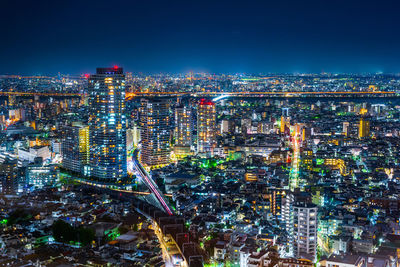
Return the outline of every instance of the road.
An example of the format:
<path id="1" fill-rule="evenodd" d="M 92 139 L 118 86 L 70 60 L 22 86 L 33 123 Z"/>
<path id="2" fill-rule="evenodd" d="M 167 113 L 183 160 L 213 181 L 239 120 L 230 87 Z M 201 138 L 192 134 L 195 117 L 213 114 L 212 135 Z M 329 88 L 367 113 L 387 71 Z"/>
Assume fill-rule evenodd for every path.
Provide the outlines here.
<path id="1" fill-rule="evenodd" d="M 300 134 L 297 129 L 300 127 L 295 127 L 295 132 L 292 138 L 291 144 L 293 151 L 293 155 L 292 164 L 289 176 L 290 182 L 290 189 L 293 190 L 299 187 L 299 180 L 300 172 L 299 168 L 300 162 Z"/>
<path id="2" fill-rule="evenodd" d="M 216 97 L 224 95 L 234 97 L 291 97 L 314 96 L 351 97 L 358 96 L 365 97 L 363 96 L 383 97 L 387 96 L 392 97 L 396 96 L 396 92 L 392 91 L 382 91 L 360 92 L 346 91 L 334 92 L 330 91 L 328 92 L 300 91 L 286 92 L 282 91 L 278 92 L 268 91 L 262 92 L 126 92 L 126 99 L 131 99 L 136 97 L 140 97 L 179 96 L 206 97 Z M 5 91 L 0 93 L 0 96 L 40 96 L 49 97 L 53 96 L 55 97 L 59 96 L 68 97 L 82 97 L 86 95 L 79 93 L 42 92 L 25 92 Z"/>
<path id="3" fill-rule="evenodd" d="M 180 266 L 185 267 L 187 266 L 187 262 L 183 260 L 183 257 L 175 243 L 171 241 L 166 243 L 166 239 L 162 232 L 157 223 L 153 220 L 153 228 L 158 239 L 162 250 L 163 258 L 166 267 L 171 267 L 176 266 L 177 261 L 174 264 L 174 256 L 172 255 L 176 255 L 179 254 L 182 260 L 179 265 Z"/>
<path id="4" fill-rule="evenodd" d="M 142 180 L 154 195 L 163 208 L 169 215 L 173 215 L 172 211 L 165 200 L 163 195 L 156 184 L 151 177 L 143 167 L 138 160 L 138 155 L 139 151 L 140 150 L 136 149 L 133 154 L 131 163 L 127 165 L 129 165 L 129 171 L 131 171 L 141 178 Z"/>

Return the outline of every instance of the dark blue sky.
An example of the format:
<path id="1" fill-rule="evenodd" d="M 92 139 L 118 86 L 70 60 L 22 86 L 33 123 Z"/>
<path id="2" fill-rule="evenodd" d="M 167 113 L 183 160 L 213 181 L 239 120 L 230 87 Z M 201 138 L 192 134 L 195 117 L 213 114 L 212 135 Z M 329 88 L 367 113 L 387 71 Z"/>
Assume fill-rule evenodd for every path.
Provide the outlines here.
<path id="1" fill-rule="evenodd" d="M 215 72 L 350 72 L 400 72 L 400 1 L 355 1 L 347 0 L 291 1 L 287 0 L 267 1 L 222 1 L 126 0 L 93 1 L 89 0 L 48 1 L 18 0 L 1 0 L 0 7 L 1 36 L 0 41 L 0 74 L 45 74 L 61 72 L 73 74 L 91 72 L 98 66 L 121 65 L 128 71 L 139 72 L 185 72 L 189 70 Z"/>

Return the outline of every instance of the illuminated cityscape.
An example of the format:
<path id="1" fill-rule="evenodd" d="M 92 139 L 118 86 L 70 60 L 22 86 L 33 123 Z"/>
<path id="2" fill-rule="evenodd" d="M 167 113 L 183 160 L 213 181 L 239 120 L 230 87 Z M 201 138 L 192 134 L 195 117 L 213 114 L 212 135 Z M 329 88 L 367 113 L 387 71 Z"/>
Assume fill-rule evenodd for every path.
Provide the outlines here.
<path id="1" fill-rule="evenodd" d="M 371 261 L 395 266 L 398 262 L 396 238 L 400 230 L 398 204 L 400 104 L 398 98 L 400 77 L 392 75 L 342 75 L 324 74 L 302 75 L 275 75 L 274 82 L 261 75 L 222 75 L 192 74 L 190 80 L 184 75 L 135 75 L 128 81 L 119 67 L 97 68 L 96 74 L 73 78 L 68 92 L 50 92 L 47 81 L 52 79 L 62 89 L 66 79 L 54 77 L 3 77 L 1 158 L 2 230 L 1 241 L 2 261 L 20 265 L 27 261 L 21 255 L 31 255 L 44 264 L 59 264 L 68 259 L 58 252 L 73 248 L 74 262 L 83 259 L 89 263 L 118 265 L 144 263 L 187 266 L 215 265 L 248 266 L 270 266 L 273 262 L 279 266 L 329 266 L 352 262 L 352 266 Z M 41 86 L 32 89 L 29 95 L 12 91 L 7 83 L 25 83 L 32 78 Z M 20 235 L 17 242 L 21 249 L 13 252 L 10 248 L 13 233 Z M 315 95 L 299 90 L 310 85 L 323 88 Z M 71 227 L 73 233 L 67 239 L 58 228 Z M 166 83 L 160 89 L 154 88 L 154 81 Z M 31 235 L 26 227 L 37 228 L 38 234 Z M 106 253 L 108 249 L 120 257 L 115 259 Z M 391 87 L 385 87 L 382 81 L 391 82 Z M 81 232 L 87 239 L 79 241 Z M 331 92 L 341 92 L 336 96 L 330 96 Z M 178 85 L 185 90 L 173 89 Z"/>
<path id="2" fill-rule="evenodd" d="M 198 3 L 175 1 L 91 1 L 60 3 L 7 1 L 2 6 L 3 37 L 0 46 L 0 248 L 0 266 L 51 266 L 260 267 L 400 267 L 400 98 L 400 40 L 395 31 L 400 25 L 397 3 L 358 1 L 327 3 L 323 2 L 235 1 L 203 1 Z"/>

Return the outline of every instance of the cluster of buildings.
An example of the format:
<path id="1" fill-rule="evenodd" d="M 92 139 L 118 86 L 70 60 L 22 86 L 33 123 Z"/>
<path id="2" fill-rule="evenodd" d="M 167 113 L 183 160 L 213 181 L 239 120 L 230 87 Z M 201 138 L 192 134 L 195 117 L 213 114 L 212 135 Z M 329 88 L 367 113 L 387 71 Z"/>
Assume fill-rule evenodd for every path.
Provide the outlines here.
<path id="1" fill-rule="evenodd" d="M 79 186 L 70 187 L 76 183 L 134 193 L 151 203 L 147 186 L 153 194 L 163 193 L 169 205 L 186 229 L 179 229 L 181 236 L 187 232 L 193 249 L 204 264 L 242 266 L 393 266 L 399 265 L 400 239 L 399 213 L 400 165 L 400 103 L 396 97 L 316 98 L 288 98 L 234 96 L 206 97 L 195 92 L 261 92 L 266 90 L 288 92 L 296 91 L 363 92 L 396 91 L 400 82 L 396 77 L 381 75 L 286 75 L 245 77 L 240 75 L 155 75 L 150 77 L 134 76 L 118 67 L 97 69 L 96 73 L 71 84 L 85 96 L 68 95 L 40 98 L 5 98 L 0 113 L 0 192 L 5 205 L 0 220 L 9 220 L 19 205 L 39 210 L 22 225 L 14 223 L 12 228 L 5 222 L 0 242 L 0 255 L 7 255 L 14 245 L 8 241 L 16 234 L 22 234 L 12 258 L 4 256 L 3 261 L 26 258 L 41 247 L 50 246 L 58 256 L 63 249 L 73 249 L 73 261 L 79 263 L 82 251 L 90 252 L 83 259 L 93 265 L 130 263 L 189 264 L 177 236 L 168 235 L 150 220 L 138 219 L 136 224 L 124 224 L 125 216 L 135 210 L 122 200 L 96 195 L 83 195 Z M 51 226 L 58 218 L 75 227 L 82 226 L 94 229 L 96 238 L 90 246 L 76 248 L 52 240 Z M 138 97 L 127 96 L 135 92 L 188 92 L 192 94 L 142 95 Z M 136 167 L 136 161 L 149 173 L 153 181 L 144 181 Z M 104 210 L 112 223 L 97 218 L 99 210 Z M 51 240 L 31 248 L 45 235 Z M 1 84 L 16 83 L 12 77 L 5 77 Z M 27 231 L 34 228 L 40 229 L 34 238 Z M 104 239 L 104 228 L 115 237 Z M 44 262 L 48 260 L 36 256 L 35 261 Z M 97 257 L 105 262 L 95 263 Z M 174 253 L 162 253 L 173 249 Z"/>
<path id="2" fill-rule="evenodd" d="M 0 221 L 0 266 L 50 266 L 73 265 L 96 266 L 108 266 L 112 265 L 139 266 L 144 264 L 163 265 L 162 251 L 151 221 L 144 216 L 134 211 L 129 202 L 116 201 L 105 194 L 93 194 L 83 190 L 79 187 L 66 187 L 61 190 L 50 189 L 44 190 L 38 190 L 28 195 L 0 199 L 2 207 L 1 216 L 7 218 Z M 75 241 L 63 243 L 54 238 L 54 224 L 60 221 L 64 221 L 75 228 L 84 227 L 94 233 L 90 238 L 90 245 L 85 245 L 82 238 Z"/>

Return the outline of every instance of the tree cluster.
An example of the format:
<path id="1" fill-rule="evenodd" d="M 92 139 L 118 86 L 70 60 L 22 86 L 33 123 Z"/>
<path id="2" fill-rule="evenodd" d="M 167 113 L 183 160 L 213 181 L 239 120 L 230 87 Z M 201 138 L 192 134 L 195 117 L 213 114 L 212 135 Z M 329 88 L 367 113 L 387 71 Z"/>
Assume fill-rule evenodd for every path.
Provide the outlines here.
<path id="1" fill-rule="evenodd" d="M 95 233 L 93 229 L 81 227 L 76 228 L 72 226 L 68 223 L 62 220 L 57 220 L 57 221 L 53 223 L 52 228 L 53 236 L 56 241 L 64 243 L 74 242 L 78 242 L 82 244 L 84 246 L 91 244 L 95 237 Z"/>

